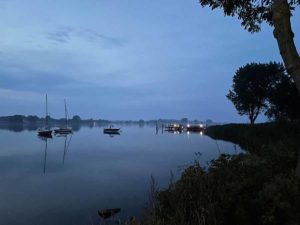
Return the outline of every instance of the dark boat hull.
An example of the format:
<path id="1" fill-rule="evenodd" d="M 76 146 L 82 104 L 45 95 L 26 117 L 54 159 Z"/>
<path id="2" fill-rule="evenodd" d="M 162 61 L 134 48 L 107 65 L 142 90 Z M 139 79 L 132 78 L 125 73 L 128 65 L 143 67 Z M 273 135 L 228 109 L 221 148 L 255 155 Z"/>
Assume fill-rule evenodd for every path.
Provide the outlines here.
<path id="1" fill-rule="evenodd" d="M 50 130 L 45 131 L 47 130 L 43 131 L 38 131 L 38 136 L 45 137 L 53 138 L 52 137 L 52 131 Z"/>
<path id="2" fill-rule="evenodd" d="M 108 129 L 104 129 L 103 132 L 103 133 L 108 134 L 120 134 L 120 129 L 116 128 L 106 128 Z"/>
<path id="3" fill-rule="evenodd" d="M 55 129 L 54 132 L 56 134 L 68 134 L 73 133 L 73 130 L 70 128 L 58 128 L 60 129 Z"/>

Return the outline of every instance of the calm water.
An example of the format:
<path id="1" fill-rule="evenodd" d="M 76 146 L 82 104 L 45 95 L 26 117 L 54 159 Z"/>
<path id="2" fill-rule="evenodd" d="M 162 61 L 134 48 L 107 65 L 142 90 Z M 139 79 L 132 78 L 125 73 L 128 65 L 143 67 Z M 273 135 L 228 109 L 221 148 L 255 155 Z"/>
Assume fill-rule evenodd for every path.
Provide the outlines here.
<path id="1" fill-rule="evenodd" d="M 97 224 L 101 221 L 97 214 L 97 209 L 122 207 L 120 217 L 124 218 L 131 215 L 141 216 L 147 200 L 151 173 L 154 176 L 160 187 L 165 187 L 170 179 L 170 170 L 178 177 L 183 168 L 195 161 L 195 152 L 201 152 L 200 162 L 205 165 L 207 161 L 217 157 L 221 153 L 234 153 L 240 149 L 229 142 L 216 141 L 199 134 L 180 134 L 160 133 L 156 134 L 155 127 L 123 126 L 121 136 L 111 137 L 102 133 L 102 128 L 91 128 L 83 127 L 71 136 L 66 137 L 56 137 L 47 140 L 47 151 L 45 151 L 46 141 L 38 138 L 35 131 L 28 131 L 16 132 L 5 130 L 0 130 L 0 224 L 11 225 L 86 225 Z M 65 141 L 67 147 L 64 151 Z"/>

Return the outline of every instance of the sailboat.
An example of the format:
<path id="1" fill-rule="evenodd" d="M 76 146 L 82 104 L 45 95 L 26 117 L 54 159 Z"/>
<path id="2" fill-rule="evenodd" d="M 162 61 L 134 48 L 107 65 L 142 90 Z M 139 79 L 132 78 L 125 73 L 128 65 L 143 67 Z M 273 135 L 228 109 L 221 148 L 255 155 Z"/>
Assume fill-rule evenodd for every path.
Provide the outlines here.
<path id="1" fill-rule="evenodd" d="M 68 127 L 68 113 L 67 109 L 66 100 L 64 100 L 65 116 L 65 120 L 66 122 L 65 127 L 61 127 L 61 128 L 54 129 L 55 134 L 66 134 L 73 133 L 73 131 L 71 127 Z"/>
<path id="2" fill-rule="evenodd" d="M 48 106 L 47 93 L 46 95 L 46 112 L 45 123 L 45 127 L 38 130 L 38 136 L 46 137 L 48 138 L 52 138 L 52 131 L 49 127 L 48 122 Z"/>

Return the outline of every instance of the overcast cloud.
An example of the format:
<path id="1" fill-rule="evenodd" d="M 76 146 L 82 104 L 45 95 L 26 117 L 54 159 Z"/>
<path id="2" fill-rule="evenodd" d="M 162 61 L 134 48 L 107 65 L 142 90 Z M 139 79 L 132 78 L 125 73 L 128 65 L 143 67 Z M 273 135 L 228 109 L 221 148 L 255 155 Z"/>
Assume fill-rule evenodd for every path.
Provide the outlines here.
<path id="1" fill-rule="evenodd" d="M 43 117 L 44 95 L 48 92 L 50 114 L 54 117 L 63 117 L 63 99 L 67 98 L 71 114 L 78 114 L 85 118 L 126 119 L 137 119 L 176 118 L 187 117 L 191 119 L 212 119 L 216 121 L 246 121 L 246 118 L 239 117 L 231 103 L 225 97 L 231 85 L 232 77 L 237 68 L 248 62 L 267 62 L 271 60 L 281 61 L 278 49 L 270 27 L 264 25 L 261 33 L 251 34 L 243 30 L 236 18 L 225 18 L 221 11 L 213 11 L 201 8 L 196 0 L 161 1 L 139 0 L 126 1 L 122 0 L 111 1 L 103 0 L 66 0 L 62 1 L 44 0 L 12 0 L 8 1 L 0 0 L 0 24 L 1 28 L 0 49 L 0 115 L 19 114 L 36 114 Z M 299 21 L 300 15 L 296 11 L 293 21 L 297 46 L 299 42 L 300 27 L 294 21 Z"/>

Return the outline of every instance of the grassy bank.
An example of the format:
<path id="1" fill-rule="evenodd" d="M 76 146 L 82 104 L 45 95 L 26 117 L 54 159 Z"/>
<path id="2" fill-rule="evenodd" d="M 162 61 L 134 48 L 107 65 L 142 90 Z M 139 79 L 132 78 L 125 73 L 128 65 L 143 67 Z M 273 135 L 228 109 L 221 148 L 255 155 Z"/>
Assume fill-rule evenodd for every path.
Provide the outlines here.
<path id="1" fill-rule="evenodd" d="M 286 144 L 291 151 L 291 146 L 288 146 L 291 144 L 296 148 L 300 143 L 300 122 L 296 123 L 291 123 L 284 122 L 280 123 L 265 123 L 253 125 L 247 124 L 230 124 L 214 126 L 208 127 L 204 133 L 214 139 L 229 141 L 235 143 L 239 145 L 244 149 L 252 153 L 258 153 L 264 149 L 265 147 L 269 145 L 273 147 L 277 145 Z"/>
<path id="2" fill-rule="evenodd" d="M 233 142 L 248 150 L 247 154 L 231 156 L 222 154 L 218 159 L 212 161 L 207 168 L 202 167 L 197 161 L 183 172 L 181 179 L 174 183 L 171 183 L 167 189 L 155 192 L 152 210 L 149 216 L 145 219 L 144 224 L 155 224 L 176 225 L 182 224 L 221 225 L 225 224 L 236 225 L 281 225 L 286 224 L 293 225 L 300 224 L 300 182 L 295 176 L 295 170 L 300 143 L 300 125 L 288 123 L 268 123 L 251 126 L 242 124 L 231 124 L 207 128 L 206 134 L 214 138 Z"/>

